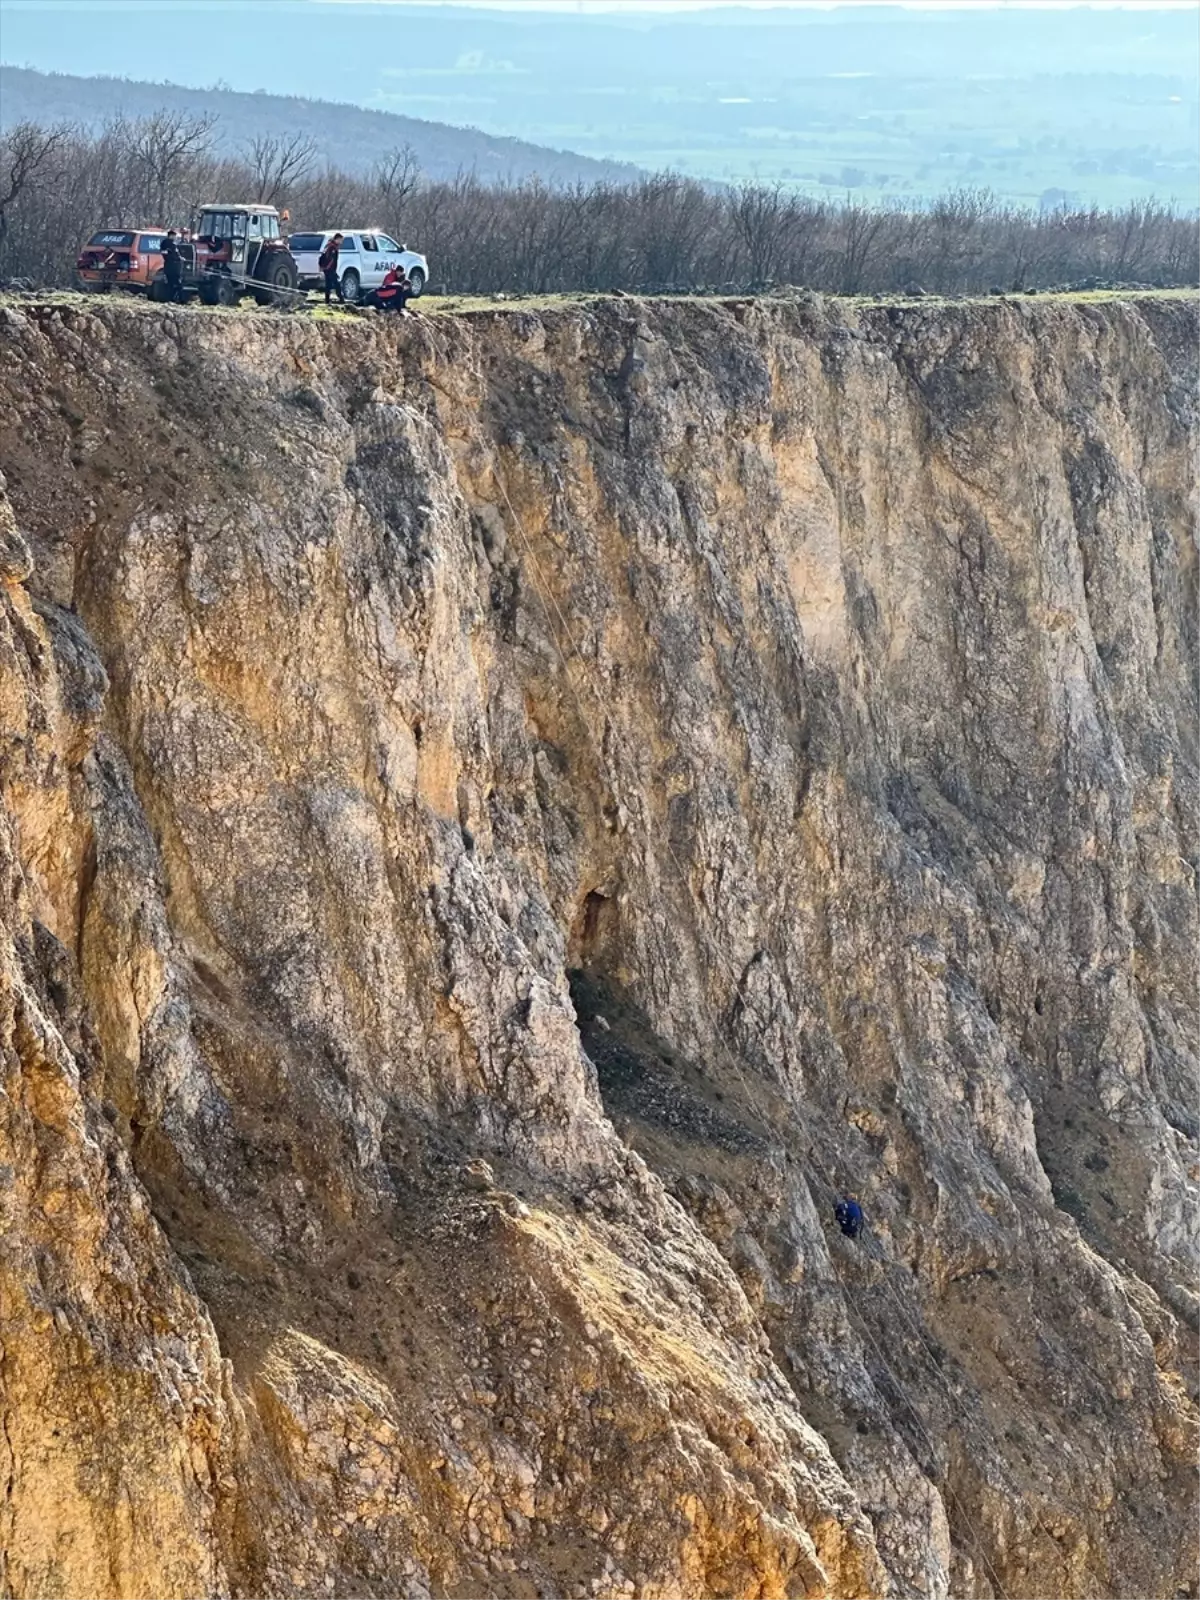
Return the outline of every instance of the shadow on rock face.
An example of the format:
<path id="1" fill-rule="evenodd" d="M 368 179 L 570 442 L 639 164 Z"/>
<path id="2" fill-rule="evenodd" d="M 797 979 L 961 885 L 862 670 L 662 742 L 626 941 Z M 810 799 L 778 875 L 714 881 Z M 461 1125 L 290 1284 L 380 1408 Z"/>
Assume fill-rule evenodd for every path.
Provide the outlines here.
<path id="1" fill-rule="evenodd" d="M 616 983 L 591 970 L 575 969 L 568 975 L 583 1047 L 596 1067 L 602 1099 L 609 1115 L 618 1126 L 629 1120 L 666 1133 L 676 1139 L 712 1145 L 734 1154 L 748 1154 L 766 1149 L 766 1139 L 749 1112 L 712 1085 L 712 1073 L 706 1073 L 656 1033 L 641 1007 Z"/>

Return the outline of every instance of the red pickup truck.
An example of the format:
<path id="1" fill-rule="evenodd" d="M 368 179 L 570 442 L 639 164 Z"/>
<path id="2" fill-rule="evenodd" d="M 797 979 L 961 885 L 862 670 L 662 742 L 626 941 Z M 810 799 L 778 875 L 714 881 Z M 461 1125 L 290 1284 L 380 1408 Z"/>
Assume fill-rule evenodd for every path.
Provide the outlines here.
<path id="1" fill-rule="evenodd" d="M 131 229 L 114 228 L 98 231 L 91 237 L 78 256 L 76 267 L 78 279 L 85 289 L 103 291 L 115 287 L 145 294 L 162 267 L 162 244 L 167 230 L 163 228 Z"/>

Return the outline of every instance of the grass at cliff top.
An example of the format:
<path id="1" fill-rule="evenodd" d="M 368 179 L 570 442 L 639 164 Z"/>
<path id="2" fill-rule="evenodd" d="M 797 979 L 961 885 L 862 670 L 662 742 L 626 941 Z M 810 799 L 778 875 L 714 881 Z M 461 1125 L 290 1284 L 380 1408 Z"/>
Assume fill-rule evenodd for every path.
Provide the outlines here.
<path id="1" fill-rule="evenodd" d="M 1200 289 L 1186 287 L 1165 289 L 1040 290 L 1032 294 L 1018 293 L 943 296 L 928 294 L 917 297 L 900 293 L 882 294 L 838 295 L 813 291 L 819 298 L 843 304 L 862 305 L 988 303 L 1002 300 L 1013 301 L 1058 300 L 1081 302 L 1150 298 L 1200 298 Z M 573 294 L 556 294 L 495 297 L 490 295 L 429 297 L 420 301 L 420 314 L 434 313 L 439 315 L 477 312 L 553 308 L 614 298 L 599 292 L 581 292 Z M 750 293 L 713 295 L 647 295 L 623 294 L 615 298 L 695 301 L 742 302 L 754 299 L 786 302 L 809 292 L 799 289 L 787 293 L 756 295 Z"/>
<path id="2" fill-rule="evenodd" d="M 418 304 L 420 317 L 496 312 L 558 309 L 616 299 L 634 301 L 643 299 L 726 303 L 759 299 L 784 303 L 809 291 L 797 290 L 786 294 L 680 295 L 643 296 L 628 294 L 608 295 L 598 292 L 561 293 L 523 296 L 463 295 L 423 296 Z M 897 293 L 844 296 L 821 292 L 817 298 L 844 305 L 937 305 L 1045 302 L 1087 303 L 1136 299 L 1200 299 L 1200 288 L 1184 287 L 1163 289 L 1038 290 L 1034 293 L 946 296 L 928 294 L 917 297 Z M 101 296 L 76 290 L 53 289 L 44 291 L 0 292 L 0 305 L 122 305 L 142 315 L 172 309 L 131 294 Z M 311 300 L 297 312 L 313 320 L 371 325 L 384 324 L 386 317 L 358 310 L 352 311 Z M 247 301 L 239 308 L 206 307 L 194 302 L 185 309 L 194 314 L 224 317 L 275 312 Z"/>
<path id="3" fill-rule="evenodd" d="M 616 296 L 596 291 L 518 295 L 425 295 L 412 307 L 420 316 L 553 309 L 614 299 L 729 302 L 755 299 L 786 301 L 809 291 L 798 289 L 793 292 L 755 296 L 748 292 L 725 295 L 637 295 L 623 292 Z M 850 305 L 990 303 L 1001 300 L 1017 301 L 1050 300 L 1089 302 L 1139 298 L 1197 298 L 1200 294 L 1197 288 L 1162 289 L 1041 290 L 1031 294 L 938 296 L 932 293 L 917 297 L 899 293 L 844 296 L 821 293 L 821 298 Z M 306 313 L 317 319 L 344 322 L 385 320 L 375 315 L 310 301 Z"/>

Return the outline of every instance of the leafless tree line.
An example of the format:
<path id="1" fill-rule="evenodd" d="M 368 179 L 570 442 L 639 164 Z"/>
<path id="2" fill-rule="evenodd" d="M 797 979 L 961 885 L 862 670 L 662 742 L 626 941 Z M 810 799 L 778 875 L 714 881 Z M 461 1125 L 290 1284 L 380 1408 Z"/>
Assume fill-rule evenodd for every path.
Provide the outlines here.
<path id="1" fill-rule="evenodd" d="M 434 283 L 456 293 L 745 289 L 785 283 L 850 295 L 920 288 L 933 293 L 1011 291 L 1081 282 L 1195 285 L 1200 277 L 1200 234 L 1195 214 L 1183 215 L 1153 199 L 1117 210 L 1067 209 L 1041 214 L 1001 202 L 987 191 L 956 191 L 916 211 L 812 200 L 781 185 L 748 184 L 720 190 L 673 174 L 650 175 L 634 183 L 550 187 L 535 181 L 496 185 L 464 173 L 451 182 L 422 182 L 416 155 L 409 147 L 382 152 L 367 179 L 320 166 L 318 148 L 303 136 L 254 138 L 237 158 L 216 152 L 213 119 L 166 112 L 134 121 L 116 119 L 95 135 L 67 126 L 16 125 L 0 137 L 0 278 L 69 284 L 78 247 L 92 228 L 186 223 L 204 200 L 260 200 L 289 209 L 293 230 L 374 224 L 429 255 Z"/>

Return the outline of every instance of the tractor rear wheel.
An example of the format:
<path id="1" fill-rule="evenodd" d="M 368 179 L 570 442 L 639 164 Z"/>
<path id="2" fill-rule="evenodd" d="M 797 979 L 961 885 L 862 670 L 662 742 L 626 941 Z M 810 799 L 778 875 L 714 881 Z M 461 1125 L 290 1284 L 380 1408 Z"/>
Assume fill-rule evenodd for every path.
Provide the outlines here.
<path id="1" fill-rule="evenodd" d="M 255 298 L 260 305 L 288 306 L 295 300 L 298 283 L 298 270 L 289 251 L 274 251 L 261 259 L 257 275 L 265 286 L 255 290 Z"/>

